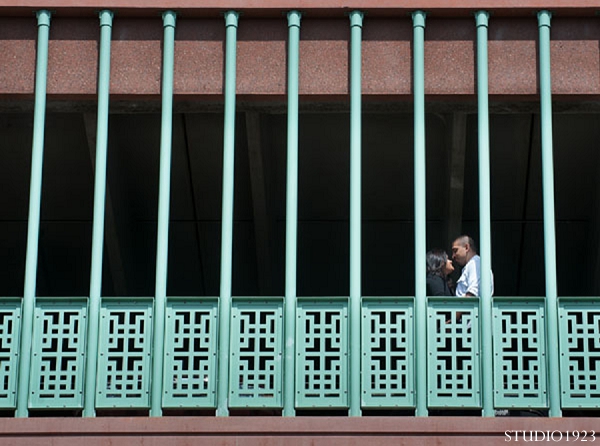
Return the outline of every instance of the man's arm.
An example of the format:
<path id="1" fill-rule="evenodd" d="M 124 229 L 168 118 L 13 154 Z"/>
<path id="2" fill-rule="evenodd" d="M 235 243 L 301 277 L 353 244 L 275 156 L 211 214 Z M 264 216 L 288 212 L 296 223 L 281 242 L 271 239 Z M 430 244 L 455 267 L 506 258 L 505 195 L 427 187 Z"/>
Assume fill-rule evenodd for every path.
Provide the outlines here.
<path id="1" fill-rule="evenodd" d="M 465 266 L 466 270 L 466 274 L 465 276 L 467 289 L 465 295 L 473 297 L 479 295 L 479 275 L 477 274 L 477 270 L 476 265 L 474 259 Z"/>

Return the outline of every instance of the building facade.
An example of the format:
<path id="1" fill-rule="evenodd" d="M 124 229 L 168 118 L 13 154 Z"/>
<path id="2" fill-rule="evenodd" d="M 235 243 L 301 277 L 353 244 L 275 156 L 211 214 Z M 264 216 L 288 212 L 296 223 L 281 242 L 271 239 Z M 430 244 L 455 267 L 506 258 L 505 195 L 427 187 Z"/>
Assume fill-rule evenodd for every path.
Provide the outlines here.
<path id="1" fill-rule="evenodd" d="M 243 2 L 74 2 L 58 0 L 49 5 L 35 0 L 0 4 L 0 263 L 2 377 L 0 438 L 10 444 L 58 441 L 137 444 L 168 439 L 175 444 L 268 444 L 321 442 L 329 444 L 414 444 L 518 440 L 518 431 L 592 432 L 600 403 L 597 371 L 600 325 L 598 272 L 600 268 L 597 156 L 600 80 L 598 1 L 445 2 L 365 1 Z M 481 295 L 477 298 L 437 298 L 425 296 L 425 252 L 435 246 L 448 250 L 454 238 L 466 232 L 477 240 L 482 260 Z"/>

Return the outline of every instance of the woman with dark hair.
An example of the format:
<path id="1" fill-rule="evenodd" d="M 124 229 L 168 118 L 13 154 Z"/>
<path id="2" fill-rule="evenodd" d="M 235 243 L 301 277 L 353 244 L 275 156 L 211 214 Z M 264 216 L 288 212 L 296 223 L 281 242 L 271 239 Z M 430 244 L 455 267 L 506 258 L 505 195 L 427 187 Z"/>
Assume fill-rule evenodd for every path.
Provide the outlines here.
<path id="1" fill-rule="evenodd" d="M 441 249 L 434 249 L 427 252 L 426 256 L 427 268 L 426 284 L 427 296 L 453 296 L 454 294 L 450 288 L 448 282 L 448 275 L 454 271 L 454 268 L 450 259 L 445 251 Z"/>

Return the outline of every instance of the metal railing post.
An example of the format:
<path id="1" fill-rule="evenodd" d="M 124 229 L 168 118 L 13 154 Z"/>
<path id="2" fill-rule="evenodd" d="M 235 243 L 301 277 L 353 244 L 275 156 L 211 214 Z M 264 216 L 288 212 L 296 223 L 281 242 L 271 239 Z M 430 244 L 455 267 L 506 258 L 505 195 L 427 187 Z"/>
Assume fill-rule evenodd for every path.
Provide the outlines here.
<path id="1" fill-rule="evenodd" d="M 296 299 L 297 247 L 298 171 L 298 112 L 299 78 L 299 47 L 301 14 L 297 11 L 290 11 L 287 15 L 289 32 L 288 53 L 288 108 L 287 163 L 286 218 L 285 296 L 285 346 L 283 416 L 295 416 L 295 355 Z"/>
<path id="2" fill-rule="evenodd" d="M 483 415 L 487 417 L 494 417 L 493 386 L 492 302 L 491 242 L 490 164 L 489 123 L 488 90 L 488 24 L 489 14 L 484 11 L 478 11 L 475 15 L 477 31 L 477 82 L 478 104 L 478 137 L 480 229 L 481 279 L 480 301 L 481 319 L 480 329 L 482 352 L 482 395 Z"/>
<path id="3" fill-rule="evenodd" d="M 22 321 L 19 367 L 17 404 L 16 417 L 28 417 L 29 382 L 33 323 L 33 317 L 36 295 L 36 284 L 41 204 L 45 116 L 49 34 L 51 13 L 46 10 L 37 11 L 38 40 L 37 45 L 33 134 L 28 224 Z"/>
<path id="4" fill-rule="evenodd" d="M 538 15 L 539 37 L 539 56 L 541 123 L 542 179 L 543 191 L 543 205 L 546 300 L 546 327 L 548 340 L 547 356 L 548 360 L 549 380 L 548 384 L 549 392 L 550 416 L 559 418 L 562 414 L 560 402 L 560 383 L 558 349 L 558 307 L 557 284 L 554 195 L 553 146 L 551 83 L 550 39 L 551 13 L 547 11 L 540 11 Z"/>
<path id="5" fill-rule="evenodd" d="M 162 393 L 165 322 L 167 284 L 170 194 L 171 168 L 172 136 L 173 90 L 174 50 L 176 18 L 176 13 L 172 11 L 165 11 L 162 16 L 164 29 L 163 46 L 161 125 L 160 160 L 157 243 L 154 314 L 152 383 L 150 416 L 162 416 Z"/>
<path id="6" fill-rule="evenodd" d="M 415 251 L 415 280 L 416 346 L 415 350 L 416 372 L 416 416 L 428 416 L 427 401 L 427 370 L 426 315 L 427 311 L 426 290 L 426 164 L 425 141 L 425 103 L 424 80 L 424 35 L 426 14 L 422 11 L 417 11 L 412 14 L 413 24 L 413 46 L 414 72 L 413 76 L 414 100 L 414 197 Z"/>
<path id="7" fill-rule="evenodd" d="M 90 289 L 88 315 L 88 333 L 87 340 L 84 403 L 83 416 L 90 417 L 95 416 L 95 401 L 100 309 L 101 303 L 105 207 L 106 191 L 107 149 L 109 104 L 111 38 L 113 18 L 113 13 L 108 10 L 104 10 L 99 13 L 100 23 L 100 39 L 98 81 L 98 102 L 96 148 L 94 199 L 91 270 L 90 277 Z"/>
<path id="8" fill-rule="evenodd" d="M 229 415 L 228 402 L 228 384 L 230 341 L 230 325 L 232 273 L 233 217 L 234 193 L 234 166 L 235 132 L 236 84 L 236 57 L 237 31 L 239 14 L 234 11 L 227 11 L 225 15 L 226 30 L 225 79 L 224 95 L 225 99 L 223 169 L 222 216 L 220 293 L 219 306 L 219 353 L 217 403 L 217 416 L 225 416 Z"/>
<path id="9" fill-rule="evenodd" d="M 363 13 L 359 11 L 352 11 L 350 15 L 351 38 L 350 83 L 350 116 L 351 120 L 350 129 L 350 297 L 350 344 L 349 348 L 350 360 L 350 392 L 349 396 L 350 404 L 349 416 L 361 416 L 361 410 L 361 355 L 361 230 L 361 91 L 362 87 L 361 76 L 361 57 Z"/>

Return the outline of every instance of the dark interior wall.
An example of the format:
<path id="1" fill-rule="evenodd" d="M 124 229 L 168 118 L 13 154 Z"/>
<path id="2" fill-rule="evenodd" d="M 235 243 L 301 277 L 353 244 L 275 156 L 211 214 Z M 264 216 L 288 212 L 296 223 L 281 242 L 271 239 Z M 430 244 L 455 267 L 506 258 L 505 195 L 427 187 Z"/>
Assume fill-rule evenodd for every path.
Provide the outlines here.
<path id="1" fill-rule="evenodd" d="M 411 114 L 370 112 L 363 115 L 362 188 L 362 295 L 413 295 L 414 287 L 413 119 Z M 345 113 L 306 113 L 300 115 L 299 157 L 298 296 L 348 295 L 349 289 L 349 115 Z M 168 295 L 219 295 L 220 262 L 223 116 L 218 113 L 191 113 L 174 115 L 169 246 Z M 93 194 L 94 118 L 76 113 L 47 113 L 37 291 L 38 296 L 86 296 L 89 289 Z M 160 114 L 111 114 L 109 126 L 108 185 L 112 221 L 108 215 L 103 268 L 103 295 L 153 296 L 154 292 L 160 135 Z M 545 292 L 539 116 L 530 114 L 493 114 L 490 121 L 492 238 L 492 261 L 497 295 L 543 296 Z M 260 151 L 253 154 L 248 142 L 251 129 L 244 113 L 238 113 L 236 129 L 233 279 L 233 295 L 284 295 L 285 280 L 286 116 L 282 114 L 259 114 Z M 558 285 L 560 295 L 597 295 L 596 274 L 599 261 L 597 166 L 598 114 L 557 114 L 554 118 L 554 146 Z M 32 117 L 28 114 L 1 114 L 0 127 L 0 296 L 19 296 L 23 293 L 31 155 Z M 448 115 L 427 115 L 427 247 L 451 248 L 448 233 L 451 123 Z M 477 117 L 472 114 L 467 119 L 461 230 L 479 239 L 478 220 Z M 256 253 L 264 239 L 267 231 L 269 278 L 261 277 L 261 257 Z M 264 200 L 268 224 L 256 223 L 256 200 Z M 257 194 L 256 183 L 264 187 L 264 195 Z M 262 172 L 256 169 L 257 156 L 262 162 Z"/>

